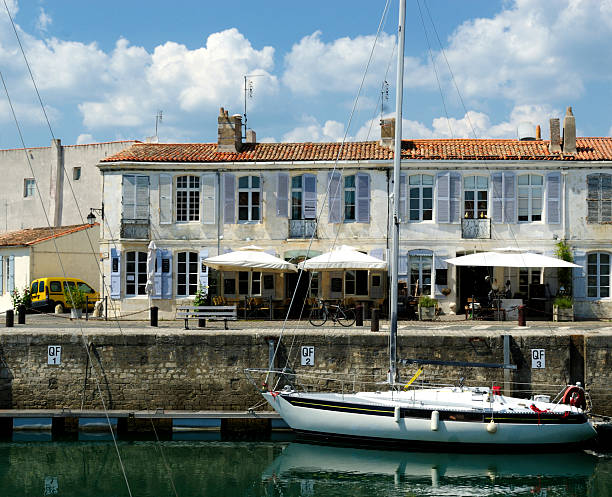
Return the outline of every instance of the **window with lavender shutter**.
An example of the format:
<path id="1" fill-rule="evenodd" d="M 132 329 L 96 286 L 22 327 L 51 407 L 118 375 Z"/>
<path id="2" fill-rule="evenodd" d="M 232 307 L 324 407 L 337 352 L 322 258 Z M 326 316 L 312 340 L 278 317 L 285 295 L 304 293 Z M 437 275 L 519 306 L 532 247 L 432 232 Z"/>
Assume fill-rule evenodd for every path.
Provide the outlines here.
<path id="1" fill-rule="evenodd" d="M 450 172 L 445 172 L 443 173 L 438 173 L 436 184 L 437 200 L 436 219 L 438 223 L 450 223 Z"/>
<path id="2" fill-rule="evenodd" d="M 358 173 L 356 176 L 356 183 L 357 211 L 356 221 L 362 223 L 369 223 L 370 219 L 370 175 L 367 173 Z"/>
<path id="3" fill-rule="evenodd" d="M 313 174 L 303 174 L 303 219 L 316 219 L 317 214 L 316 209 L 317 200 L 316 191 L 316 176 Z"/>
<path id="4" fill-rule="evenodd" d="M 235 224 L 235 197 L 236 193 L 235 180 L 235 176 L 230 173 L 224 173 L 223 176 L 224 204 L 224 224 Z"/>
<path id="5" fill-rule="evenodd" d="M 276 214 L 280 217 L 288 217 L 289 213 L 288 206 L 289 174 L 280 172 L 277 175 L 276 209 Z"/>
<path id="6" fill-rule="evenodd" d="M 561 174 L 558 172 L 548 173 L 547 176 L 546 192 L 547 198 L 547 223 L 552 224 L 559 224 L 561 221 L 560 205 L 561 179 Z"/>
<path id="7" fill-rule="evenodd" d="M 342 200 L 343 189 L 341 183 L 341 174 L 338 172 L 330 172 L 328 181 L 329 187 L 329 193 L 328 198 L 329 210 L 328 219 L 329 223 L 338 223 L 342 222 L 342 209 L 343 205 Z"/>

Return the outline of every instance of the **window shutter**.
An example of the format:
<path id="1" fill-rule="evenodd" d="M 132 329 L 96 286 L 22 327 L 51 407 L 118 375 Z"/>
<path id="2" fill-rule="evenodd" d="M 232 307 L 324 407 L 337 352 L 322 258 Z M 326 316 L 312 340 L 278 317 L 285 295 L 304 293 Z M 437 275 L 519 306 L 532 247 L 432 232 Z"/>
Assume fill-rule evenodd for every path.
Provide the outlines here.
<path id="1" fill-rule="evenodd" d="M 329 223 L 338 223 L 342 222 L 342 194 L 343 190 L 341 182 L 341 174 L 338 172 L 330 172 L 328 181 L 329 187 L 329 208 L 328 219 Z"/>
<path id="2" fill-rule="evenodd" d="M 599 198 L 600 200 L 599 192 L 600 174 L 592 174 L 587 176 L 587 223 L 599 223 Z"/>
<path id="3" fill-rule="evenodd" d="M 403 255 L 399 255 L 398 262 L 398 275 L 407 275 L 408 273 L 408 255 L 406 254 L 401 254 Z"/>
<path id="4" fill-rule="evenodd" d="M 612 222 L 612 175 L 603 173 L 601 175 L 601 217 L 600 222 L 605 223 Z"/>
<path id="5" fill-rule="evenodd" d="M 0 296 L 3 292 L 3 274 L 4 264 L 4 260 L 3 256 L 0 256 Z"/>
<path id="6" fill-rule="evenodd" d="M 547 196 L 547 223 L 552 224 L 559 224 L 561 221 L 560 202 L 561 194 L 561 174 L 558 172 L 548 173 L 547 176 L 546 194 Z"/>
<path id="7" fill-rule="evenodd" d="M 516 223 L 516 200 L 515 185 L 516 177 L 515 173 L 509 172 L 503 172 L 503 194 L 504 198 L 503 201 L 504 223 Z"/>
<path id="8" fill-rule="evenodd" d="M 408 218 L 407 211 L 407 177 L 406 173 L 400 173 L 400 195 L 398 208 L 399 212 L 399 222 L 407 222 Z"/>
<path id="9" fill-rule="evenodd" d="M 202 209 L 201 222 L 204 224 L 216 224 L 216 173 L 205 173 L 201 175 L 202 193 Z"/>
<path id="10" fill-rule="evenodd" d="M 370 219 L 370 175 L 367 173 L 357 173 L 356 178 L 356 221 L 362 223 L 369 223 Z"/>
<path id="11" fill-rule="evenodd" d="M 172 252 L 169 250 L 161 250 L 162 258 L 162 286 L 161 290 L 162 298 L 167 299 L 172 298 L 172 275 L 173 271 L 172 258 Z"/>
<path id="12" fill-rule="evenodd" d="M 14 259 L 14 255 L 8 256 L 7 280 L 7 292 L 12 293 L 15 289 L 15 278 Z"/>
<path id="13" fill-rule="evenodd" d="M 154 279 L 154 289 L 152 297 L 154 299 L 160 299 L 162 292 L 161 293 L 162 285 L 162 251 L 158 248 L 156 251 L 156 267 Z"/>
<path id="14" fill-rule="evenodd" d="M 370 298 L 383 298 L 383 274 L 379 273 L 370 274 Z M 377 285 L 373 284 L 376 276 L 379 284 Z"/>
<path id="15" fill-rule="evenodd" d="M 168 224 L 172 223 L 173 217 L 173 200 L 172 193 L 173 179 L 171 175 L 165 174 L 160 174 L 159 179 L 159 194 L 160 224 Z"/>
<path id="16" fill-rule="evenodd" d="M 111 299 L 119 299 L 121 291 L 121 258 L 120 251 L 114 248 L 111 248 L 111 289 L 110 293 Z"/>
<path id="17" fill-rule="evenodd" d="M 503 193 L 503 178 L 501 172 L 491 173 L 492 195 L 492 222 L 499 224 L 503 223 Z"/>
<path id="18" fill-rule="evenodd" d="M 443 173 L 438 173 L 436 182 L 437 200 L 436 219 L 438 223 L 450 223 L 450 172 L 445 172 Z"/>
<path id="19" fill-rule="evenodd" d="M 580 299 L 584 299 L 586 296 L 586 276 L 585 272 L 586 264 L 586 251 L 575 251 L 574 256 L 574 263 L 580 266 L 579 268 L 573 268 L 572 291 L 574 298 Z"/>
<path id="20" fill-rule="evenodd" d="M 149 219 L 149 176 L 140 175 L 135 177 L 136 178 L 135 207 L 134 211 L 135 219 Z"/>
<path id="21" fill-rule="evenodd" d="M 460 173 L 450 172 L 449 189 L 449 223 L 459 223 L 461 219 L 460 215 L 461 195 L 461 177 Z"/>
<path id="22" fill-rule="evenodd" d="M 208 249 L 203 249 L 199 251 L 199 263 L 198 268 L 199 286 L 204 290 L 205 294 L 208 294 L 208 266 L 205 265 L 204 260 L 208 257 L 208 253 L 209 253 Z"/>
<path id="23" fill-rule="evenodd" d="M 289 211 L 288 205 L 289 199 L 289 174 L 280 172 L 277 175 L 276 207 L 276 212 L 277 216 L 282 217 L 288 217 Z"/>
<path id="24" fill-rule="evenodd" d="M 316 176 L 313 174 L 303 174 L 303 219 L 316 219 L 317 215 L 317 210 L 316 212 L 317 205 L 316 182 Z"/>
<path id="25" fill-rule="evenodd" d="M 262 173 L 260 173 L 259 178 L 259 224 L 263 223 L 263 191 L 264 177 Z"/>
<path id="26" fill-rule="evenodd" d="M 236 194 L 235 181 L 235 175 L 228 173 L 224 173 L 223 177 L 224 197 L 224 224 L 235 224 L 235 198 Z"/>
<path id="27" fill-rule="evenodd" d="M 122 199 L 123 215 L 123 219 L 135 219 L 135 215 L 136 207 L 135 203 L 136 195 L 136 177 L 133 175 L 123 175 L 122 188 Z"/>

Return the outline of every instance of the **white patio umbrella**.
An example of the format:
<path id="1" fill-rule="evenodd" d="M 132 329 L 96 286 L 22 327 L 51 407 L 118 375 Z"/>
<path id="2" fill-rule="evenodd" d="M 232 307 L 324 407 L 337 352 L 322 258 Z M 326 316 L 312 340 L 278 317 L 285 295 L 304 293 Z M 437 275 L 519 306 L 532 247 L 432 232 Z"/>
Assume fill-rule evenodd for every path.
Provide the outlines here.
<path id="1" fill-rule="evenodd" d="M 477 266 L 535 268 L 560 268 L 564 267 L 571 268 L 580 266 L 560 259 L 514 248 L 503 248 L 497 250 L 466 255 L 444 260 L 448 263 L 457 266 Z"/>
<path id="2" fill-rule="evenodd" d="M 239 250 L 216 256 L 207 258 L 203 262 L 209 267 L 223 271 L 250 270 L 265 272 L 296 272 L 297 268 L 295 265 L 282 259 L 265 252 L 263 248 L 251 245 L 243 247 Z"/>
<path id="3" fill-rule="evenodd" d="M 327 271 L 343 269 L 387 270 L 387 262 L 377 258 L 358 251 L 353 247 L 344 245 L 336 248 L 331 251 L 304 261 L 298 264 L 299 269 L 322 271 Z"/>

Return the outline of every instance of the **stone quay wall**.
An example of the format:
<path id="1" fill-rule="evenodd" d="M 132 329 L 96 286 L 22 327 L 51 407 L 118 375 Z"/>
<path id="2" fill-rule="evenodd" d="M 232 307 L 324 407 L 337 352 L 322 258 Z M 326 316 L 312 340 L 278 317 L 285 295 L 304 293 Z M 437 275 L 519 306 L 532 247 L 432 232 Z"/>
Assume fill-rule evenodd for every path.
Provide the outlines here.
<path id="1" fill-rule="evenodd" d="M 40 333 L 17 331 L 0 333 L 0 409 L 103 409 L 102 400 L 107 409 L 245 410 L 263 401 L 257 390 L 265 377 L 254 375 L 255 385 L 250 383 L 244 373 L 244 368 L 268 368 L 270 349 L 276 345 L 280 331 L 247 331 L 199 330 L 177 333 L 159 331 L 89 332 L 85 338 L 70 331 Z M 457 383 L 461 377 L 466 385 L 500 385 L 509 393 L 529 397 L 533 390 L 554 396 L 562 385 L 582 381 L 591 391 L 593 412 L 612 416 L 610 336 L 522 334 L 510 337 L 510 358 L 518 369 L 509 373 L 504 384 L 504 370 L 467 367 L 424 366 L 426 379 L 448 384 Z M 325 330 L 284 335 L 276 356 L 275 367 L 289 367 L 296 376 L 290 378 L 301 384 L 327 390 L 383 389 L 388 369 L 388 338 L 386 333 L 374 333 L 355 330 Z M 503 363 L 503 338 L 501 334 L 482 336 L 464 334 L 414 334 L 398 336 L 398 356 L 402 358 L 493 363 Z M 301 366 L 300 356 L 301 346 L 314 346 L 314 366 Z M 532 369 L 532 349 L 545 349 L 545 369 Z M 61 364 L 48 365 L 48 346 L 61 345 Z M 410 379 L 417 369 L 416 365 L 401 366 L 402 379 Z M 313 375 L 322 375 L 324 379 L 315 379 Z"/>

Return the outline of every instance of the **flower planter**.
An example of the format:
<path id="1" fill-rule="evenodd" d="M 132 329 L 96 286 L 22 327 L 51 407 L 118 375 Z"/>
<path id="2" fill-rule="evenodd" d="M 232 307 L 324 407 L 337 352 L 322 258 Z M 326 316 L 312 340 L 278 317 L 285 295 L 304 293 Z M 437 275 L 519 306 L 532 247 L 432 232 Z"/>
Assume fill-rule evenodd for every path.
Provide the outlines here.
<path id="1" fill-rule="evenodd" d="M 553 321 L 555 322 L 570 321 L 574 321 L 574 307 L 568 308 L 560 308 L 559 306 L 553 305 Z"/>
<path id="2" fill-rule="evenodd" d="M 419 319 L 422 320 L 433 320 L 435 316 L 436 307 L 423 307 L 419 306 L 418 308 L 419 314 Z"/>

